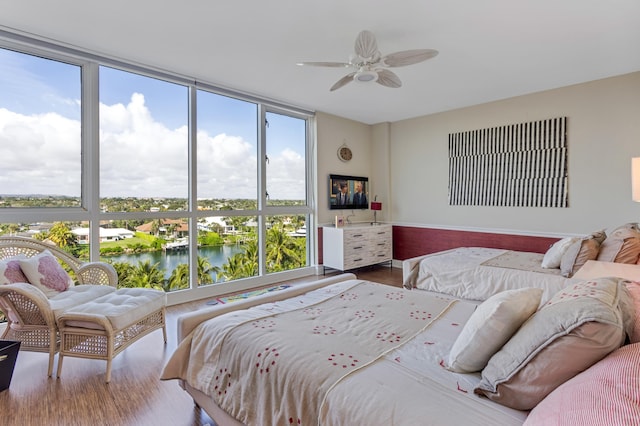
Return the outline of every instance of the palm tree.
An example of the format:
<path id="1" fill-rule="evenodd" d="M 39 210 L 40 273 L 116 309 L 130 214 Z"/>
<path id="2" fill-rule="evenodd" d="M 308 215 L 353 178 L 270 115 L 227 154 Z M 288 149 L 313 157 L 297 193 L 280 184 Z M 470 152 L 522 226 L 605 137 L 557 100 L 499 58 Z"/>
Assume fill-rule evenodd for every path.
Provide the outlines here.
<path id="1" fill-rule="evenodd" d="M 275 226 L 267 231 L 266 254 L 267 272 L 276 272 L 297 268 L 303 265 L 298 248 L 293 238 L 288 235 L 281 226 Z"/>
<path id="2" fill-rule="evenodd" d="M 162 226 L 162 220 L 160 219 L 156 219 L 151 221 L 151 233 L 156 237 L 160 236 L 159 235 L 159 232 Z"/>
<path id="3" fill-rule="evenodd" d="M 162 290 L 164 289 L 164 272 L 158 268 L 159 263 L 151 264 L 149 260 L 145 261 L 146 262 L 139 261 L 137 266 L 133 268 L 133 269 L 126 279 L 125 287 L 131 287 L 152 288 Z"/>
<path id="4" fill-rule="evenodd" d="M 257 263 L 257 248 L 255 247 L 255 243 L 250 243 L 246 251 L 242 253 L 238 253 L 227 259 L 227 262 L 221 267 L 216 267 L 212 268 L 217 272 L 217 279 L 227 281 L 254 276 L 257 275 L 258 270 Z"/>
<path id="5" fill-rule="evenodd" d="M 198 284 L 201 285 L 211 284 L 215 282 L 213 276 L 210 274 L 215 271 L 214 267 L 211 264 L 208 259 L 204 257 L 198 256 L 197 261 L 198 263 L 197 268 L 198 280 Z"/>
<path id="6" fill-rule="evenodd" d="M 67 225 L 62 222 L 57 222 L 49 229 L 48 239 L 55 243 L 58 247 L 63 248 L 74 248 L 77 244 L 77 239 L 76 237 L 67 226 Z"/>
<path id="7" fill-rule="evenodd" d="M 127 287 L 126 283 L 129 275 L 133 273 L 134 266 L 127 262 L 116 262 L 108 261 L 115 269 L 118 276 L 118 287 Z"/>
<path id="8" fill-rule="evenodd" d="M 178 265 L 172 272 L 167 282 L 164 286 L 165 291 L 170 291 L 183 289 L 187 289 L 190 287 L 189 282 L 189 264 L 183 263 Z M 217 272 L 217 271 L 206 258 L 199 256 L 197 259 L 197 266 L 198 284 L 200 285 L 211 284 L 215 282 L 211 274 L 213 272 Z"/>
<path id="9" fill-rule="evenodd" d="M 164 286 L 164 290 L 168 292 L 174 290 L 185 289 L 189 289 L 189 265 L 185 263 L 181 263 L 173 270 L 167 282 Z"/>

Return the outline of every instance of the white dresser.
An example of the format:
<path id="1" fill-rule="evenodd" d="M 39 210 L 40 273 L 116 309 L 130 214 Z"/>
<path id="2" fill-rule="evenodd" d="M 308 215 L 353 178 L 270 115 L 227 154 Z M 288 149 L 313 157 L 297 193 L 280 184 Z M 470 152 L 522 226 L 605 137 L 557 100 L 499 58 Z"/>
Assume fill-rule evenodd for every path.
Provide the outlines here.
<path id="1" fill-rule="evenodd" d="M 323 227 L 323 266 L 343 271 L 380 263 L 392 261 L 392 224 L 376 224 L 364 223 L 362 224 L 353 224 L 338 228 L 332 225 Z"/>

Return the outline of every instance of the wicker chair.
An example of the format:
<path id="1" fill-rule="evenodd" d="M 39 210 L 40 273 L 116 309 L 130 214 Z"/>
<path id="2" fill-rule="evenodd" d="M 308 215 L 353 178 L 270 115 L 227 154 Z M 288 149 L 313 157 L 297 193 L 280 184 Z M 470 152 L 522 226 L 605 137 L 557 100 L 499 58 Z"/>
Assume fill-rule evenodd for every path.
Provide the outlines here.
<path id="1" fill-rule="evenodd" d="M 52 376 L 55 353 L 59 352 L 60 337 L 56 321 L 56 305 L 46 297 L 44 293 L 34 286 L 27 283 L 0 285 L 0 309 L 5 315 L 7 325 L 0 339 L 21 341 L 20 349 L 24 350 L 49 353 L 48 376 Z M 76 280 L 78 284 L 94 284 L 108 286 L 115 290 L 118 280 L 117 274 L 114 268 L 109 264 L 101 262 L 83 262 L 53 245 L 25 237 L 2 236 L 0 240 L 0 259 L 5 259 L 21 255 L 29 257 L 37 255 L 45 250 L 49 250 L 62 264 Z M 74 295 L 70 294 L 69 302 L 73 303 L 77 302 L 82 303 L 90 296 L 88 292 L 84 295 L 78 292 Z M 65 305 L 64 301 L 57 306 Z"/>

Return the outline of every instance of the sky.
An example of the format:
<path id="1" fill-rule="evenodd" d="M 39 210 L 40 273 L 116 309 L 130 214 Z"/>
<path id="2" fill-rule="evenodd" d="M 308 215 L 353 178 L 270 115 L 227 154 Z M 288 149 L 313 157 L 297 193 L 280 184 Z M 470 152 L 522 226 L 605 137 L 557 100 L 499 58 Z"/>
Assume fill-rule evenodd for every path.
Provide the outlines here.
<path id="1" fill-rule="evenodd" d="M 0 158 L 4 160 L 0 173 L 0 194 L 42 194 L 80 196 L 80 136 L 81 132 L 80 67 L 73 65 L 0 49 Z M 184 86 L 105 67 L 100 67 L 100 197 L 188 197 L 188 89 Z M 198 90 L 198 198 L 256 198 L 257 184 L 257 108 L 255 104 Z M 305 199 L 305 161 L 304 157 L 305 123 L 300 119 L 269 113 L 267 135 L 267 190 L 272 199 Z"/>

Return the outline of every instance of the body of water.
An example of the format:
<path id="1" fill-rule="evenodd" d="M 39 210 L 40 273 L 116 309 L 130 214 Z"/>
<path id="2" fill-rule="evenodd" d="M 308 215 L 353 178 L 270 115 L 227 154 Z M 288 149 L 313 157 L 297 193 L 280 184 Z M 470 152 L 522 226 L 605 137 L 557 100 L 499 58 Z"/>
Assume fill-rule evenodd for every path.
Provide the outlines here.
<path id="1" fill-rule="evenodd" d="M 158 269 L 164 269 L 166 278 L 168 278 L 175 267 L 182 263 L 188 263 L 188 250 L 184 249 L 178 250 L 158 251 L 105 257 L 103 260 L 108 260 L 112 262 L 127 262 L 137 266 L 139 261 L 143 262 L 150 261 L 151 265 L 158 263 Z M 228 258 L 232 257 L 234 254 L 244 252 L 244 246 L 240 245 L 222 245 L 224 246 L 198 247 L 198 256 L 206 258 L 212 266 L 221 266 L 226 263 Z"/>

